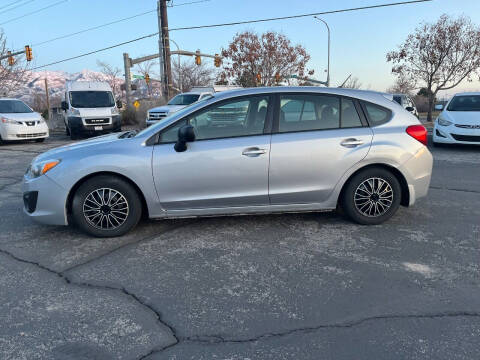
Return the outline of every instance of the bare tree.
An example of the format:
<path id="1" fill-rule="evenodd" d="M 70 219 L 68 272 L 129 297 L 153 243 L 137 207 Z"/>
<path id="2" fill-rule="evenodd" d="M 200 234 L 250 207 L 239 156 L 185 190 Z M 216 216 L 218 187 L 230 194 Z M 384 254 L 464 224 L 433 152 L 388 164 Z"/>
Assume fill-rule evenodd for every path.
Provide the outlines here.
<path id="1" fill-rule="evenodd" d="M 192 61 L 180 63 L 180 68 L 178 62 L 173 62 L 173 83 L 175 88 L 183 92 L 188 91 L 192 88 L 198 86 L 207 86 L 213 83 L 216 77 L 216 74 L 214 69 L 202 63 L 201 65 L 197 65 Z"/>
<path id="2" fill-rule="evenodd" d="M 391 93 L 396 93 L 407 94 L 412 96 L 415 89 L 415 83 L 412 79 L 408 78 L 401 74 L 396 78 L 396 79 L 394 84 L 386 90 L 386 92 Z"/>
<path id="3" fill-rule="evenodd" d="M 306 71 L 306 65 L 310 58 L 310 56 L 302 45 L 293 45 L 285 35 L 270 31 L 261 35 L 248 31 L 242 33 L 237 34 L 227 48 L 222 51 L 222 55 L 226 64 L 224 67 L 227 77 L 232 78 L 236 83 L 245 87 L 264 86 L 270 86 L 275 85 L 277 81 L 285 79 L 292 75 L 296 75 L 301 79 L 307 74 L 312 75 L 313 71 Z"/>
<path id="4" fill-rule="evenodd" d="M 15 57 L 15 62 L 13 66 L 8 64 L 8 57 L 0 61 L 0 96 L 8 95 L 13 89 L 18 88 L 19 85 L 25 82 L 27 73 L 24 59 L 21 55 Z M 7 40 L 2 30 L 0 30 L 0 57 L 6 56 L 8 51 L 6 44 Z"/>
<path id="5" fill-rule="evenodd" d="M 98 79 L 100 80 L 108 82 L 112 89 L 113 94 L 116 99 L 121 94 L 119 85 L 120 83 L 119 77 L 122 73 L 121 69 L 117 67 L 111 65 L 106 62 L 97 59 L 97 65 L 99 68 L 101 73 L 105 75 L 105 79 Z"/>
<path id="6" fill-rule="evenodd" d="M 345 88 L 355 89 L 359 89 L 361 88 L 363 84 L 359 81 L 358 77 L 350 77 L 345 83 L 342 87 Z"/>
<path id="7" fill-rule="evenodd" d="M 156 73 L 154 69 L 159 67 L 158 61 L 154 60 L 149 60 L 143 62 L 136 65 L 136 69 L 141 75 L 145 77 L 148 74 L 150 78 L 154 78 Z M 152 97 L 152 81 L 147 82 L 149 83 L 146 82 L 147 92 L 149 97 Z"/>
<path id="8" fill-rule="evenodd" d="M 392 71 L 393 73 L 411 80 L 420 82 L 420 86 L 427 89 L 429 103 L 427 120 L 432 122 L 432 114 L 435 97 L 440 90 L 446 90 L 454 88 L 464 80 L 471 80 L 473 74 L 480 69 L 480 28 L 473 25 L 470 19 L 466 17 L 461 17 L 454 19 L 445 14 L 434 23 L 423 23 L 411 34 L 407 38 L 397 51 L 387 53 L 387 60 L 393 64 Z"/>

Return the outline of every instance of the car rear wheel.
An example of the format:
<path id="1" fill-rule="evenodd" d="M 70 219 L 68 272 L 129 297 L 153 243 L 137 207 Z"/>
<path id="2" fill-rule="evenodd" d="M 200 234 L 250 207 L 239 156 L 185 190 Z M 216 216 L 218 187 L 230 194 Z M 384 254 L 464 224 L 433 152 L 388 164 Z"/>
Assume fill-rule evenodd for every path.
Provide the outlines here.
<path id="1" fill-rule="evenodd" d="M 342 208 L 347 216 L 354 221 L 360 224 L 369 225 L 374 225 L 382 223 L 392 217 L 398 209 L 401 199 L 401 187 L 397 178 L 388 170 L 381 168 L 369 168 L 358 173 L 349 181 L 341 199 Z"/>
<path id="2" fill-rule="evenodd" d="M 75 223 L 80 229 L 89 234 L 98 237 L 113 237 L 123 235 L 135 227 L 141 218 L 142 210 L 142 204 L 137 191 L 126 181 L 116 176 L 100 175 L 87 180 L 78 188 L 74 196 L 72 204 L 72 216 Z"/>

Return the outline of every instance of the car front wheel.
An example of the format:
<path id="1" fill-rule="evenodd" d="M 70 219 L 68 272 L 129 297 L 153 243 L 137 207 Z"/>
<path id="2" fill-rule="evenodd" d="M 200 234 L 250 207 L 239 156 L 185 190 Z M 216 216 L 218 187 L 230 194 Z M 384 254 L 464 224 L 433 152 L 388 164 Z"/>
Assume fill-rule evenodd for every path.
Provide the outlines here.
<path id="1" fill-rule="evenodd" d="M 118 177 L 105 175 L 101 175 L 89 179 L 82 184 L 75 193 L 72 204 L 72 216 L 75 223 L 80 229 L 89 234 L 98 237 L 113 237 L 123 235 L 135 227 L 141 218 L 142 208 L 142 203 L 136 190 L 126 181 Z"/>
<path id="2" fill-rule="evenodd" d="M 382 223 L 390 218 L 395 214 L 399 207 L 401 199 L 401 187 L 397 178 L 388 170 L 381 168 L 370 168 L 359 172 L 349 181 L 341 199 L 342 207 L 348 217 L 359 224 L 370 225 L 374 225 Z"/>

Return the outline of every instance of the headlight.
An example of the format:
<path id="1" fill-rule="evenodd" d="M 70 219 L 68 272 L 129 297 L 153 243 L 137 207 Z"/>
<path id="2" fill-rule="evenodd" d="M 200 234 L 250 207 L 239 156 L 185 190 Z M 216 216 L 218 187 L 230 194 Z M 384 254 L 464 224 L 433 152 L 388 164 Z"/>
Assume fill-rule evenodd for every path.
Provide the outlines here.
<path id="1" fill-rule="evenodd" d="M 46 173 L 52 169 L 60 163 L 60 160 L 46 160 L 44 161 L 43 161 L 32 163 L 30 167 L 27 172 L 28 172 L 31 177 L 35 178 L 40 176 Z"/>
<path id="2" fill-rule="evenodd" d="M 437 121 L 440 126 L 449 126 L 453 123 L 451 122 L 446 120 L 440 117 L 439 117 Z"/>
<path id="3" fill-rule="evenodd" d="M 18 122 L 18 121 L 2 117 L 1 118 L 1 122 L 7 124 L 22 124 Z"/>
<path id="4" fill-rule="evenodd" d="M 71 113 L 74 115 L 80 115 L 80 111 L 79 110 L 72 107 L 71 109 Z"/>
<path id="5" fill-rule="evenodd" d="M 119 111 L 116 107 L 112 107 L 114 108 L 111 108 L 111 114 L 114 115 L 119 115 Z"/>

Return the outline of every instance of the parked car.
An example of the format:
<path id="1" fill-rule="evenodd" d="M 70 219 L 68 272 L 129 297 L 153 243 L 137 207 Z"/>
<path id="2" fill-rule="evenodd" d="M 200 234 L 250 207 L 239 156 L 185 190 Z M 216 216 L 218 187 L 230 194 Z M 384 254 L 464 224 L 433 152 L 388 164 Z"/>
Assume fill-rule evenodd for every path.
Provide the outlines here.
<path id="1" fill-rule="evenodd" d="M 45 121 L 39 113 L 35 112 L 21 100 L 6 98 L 0 98 L 0 144 L 2 141 L 27 140 L 34 140 L 37 142 L 43 142 L 49 135 L 49 130 Z"/>
<path id="2" fill-rule="evenodd" d="M 393 94 L 393 100 L 400 104 L 403 107 L 408 111 L 418 118 L 419 118 L 419 114 L 416 106 L 414 101 L 413 101 L 409 95 L 405 94 Z"/>
<path id="3" fill-rule="evenodd" d="M 121 106 L 121 102 L 115 103 L 114 97 L 110 85 L 105 82 L 81 81 L 67 81 L 66 88 L 61 105 L 63 111 L 66 134 L 73 139 L 77 139 L 84 136 L 95 136 L 108 133 L 121 131 L 121 120 L 119 110 Z"/>
<path id="4" fill-rule="evenodd" d="M 469 93 L 461 93 L 457 94 L 449 101 L 445 107 L 440 104 L 435 106 L 436 110 L 442 110 L 434 123 L 433 138 L 434 145 L 439 144 L 480 144 L 480 92 L 471 92 Z"/>
<path id="5" fill-rule="evenodd" d="M 151 218 L 169 218 L 222 215 L 331 210 L 341 207 L 352 220 L 361 224 L 379 224 L 392 217 L 400 205 L 409 206 L 428 192 L 432 168 L 432 156 L 426 146 L 428 133 L 415 117 L 407 112 L 388 95 L 369 91 L 312 87 L 274 87 L 237 90 L 219 93 L 176 112 L 162 121 L 139 132 L 128 132 L 100 137 L 46 152 L 34 159 L 24 177 L 23 188 L 25 212 L 38 222 L 61 225 L 75 224 L 89 234 L 102 237 L 123 235 L 135 226 L 143 213 Z M 225 109 L 233 109 L 231 121 L 208 121 Z"/>
<path id="6" fill-rule="evenodd" d="M 150 109 L 147 113 L 147 117 L 146 122 L 147 126 L 153 125 L 159 121 L 164 119 L 168 116 L 175 112 L 184 108 L 196 102 L 212 96 L 213 92 L 213 87 L 211 91 L 202 91 L 205 90 L 211 90 L 209 89 L 200 89 L 185 93 L 178 94 L 174 97 L 165 105 L 157 107 Z"/>

